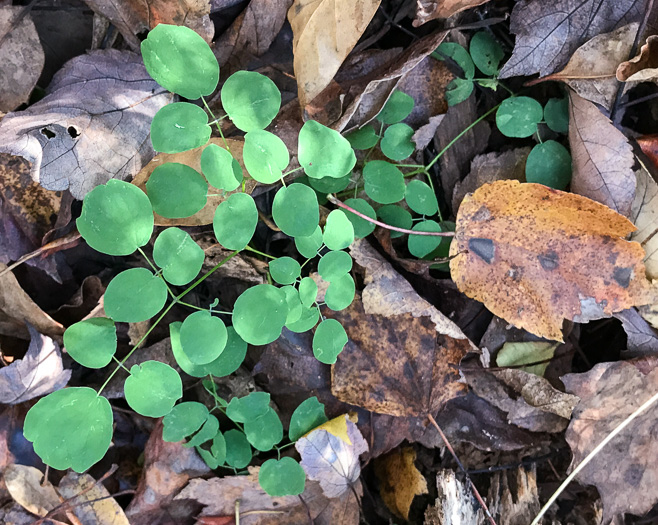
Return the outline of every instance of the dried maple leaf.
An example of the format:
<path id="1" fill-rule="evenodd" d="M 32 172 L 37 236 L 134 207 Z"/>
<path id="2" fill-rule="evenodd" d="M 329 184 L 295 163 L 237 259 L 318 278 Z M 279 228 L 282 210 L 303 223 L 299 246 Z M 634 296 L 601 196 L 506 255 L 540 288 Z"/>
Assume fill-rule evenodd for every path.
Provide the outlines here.
<path id="1" fill-rule="evenodd" d="M 538 184 L 522 184 L 517 181 L 499 181 L 483 186 L 464 199 L 457 216 L 455 238 L 451 246 L 451 274 L 459 289 L 467 295 L 482 302 L 496 315 L 539 336 L 562 341 L 562 319 L 584 322 L 608 316 L 632 306 L 651 302 L 652 294 L 643 263 L 644 251 L 638 243 L 624 241 L 624 237 L 635 229 L 629 220 L 600 204 L 580 196 L 551 189 Z"/>

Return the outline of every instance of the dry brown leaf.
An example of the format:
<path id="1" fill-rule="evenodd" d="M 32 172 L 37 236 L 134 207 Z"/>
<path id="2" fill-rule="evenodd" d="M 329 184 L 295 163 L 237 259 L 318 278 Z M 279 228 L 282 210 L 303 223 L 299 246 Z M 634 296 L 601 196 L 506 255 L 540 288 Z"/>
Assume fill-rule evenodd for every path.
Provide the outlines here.
<path id="1" fill-rule="evenodd" d="M 460 12 L 483 4 L 490 0 L 416 0 L 416 17 L 413 21 L 413 26 L 418 27 L 431 20 L 439 18 L 448 18 Z"/>
<path id="2" fill-rule="evenodd" d="M 347 56 L 359 40 L 380 5 L 381 0 L 364 0 L 357 2 L 350 0 L 295 0 L 288 12 L 288 17 L 293 33 L 294 70 L 298 85 L 298 96 L 302 110 L 327 87 Z"/>
<path id="3" fill-rule="evenodd" d="M 588 372 L 580 374 L 568 374 L 562 378 L 568 392 L 575 394 L 581 399 L 574 412 L 573 418 L 565 436 L 573 454 L 571 469 L 577 465 L 618 425 L 658 390 L 658 359 L 654 357 L 630 361 L 598 364 Z M 658 501 L 658 466 L 655 459 L 658 454 L 658 442 L 655 438 L 656 428 L 655 408 L 639 416 L 594 457 L 575 478 L 583 484 L 596 486 L 603 503 L 603 523 L 608 523 L 613 516 L 624 513 L 630 513 L 640 516 L 649 511 Z"/>
<path id="4" fill-rule="evenodd" d="M 644 251 L 638 243 L 624 241 L 624 237 L 635 229 L 629 220 L 598 203 L 577 195 L 550 189 L 539 184 L 522 184 L 517 181 L 499 181 L 484 186 L 463 200 L 457 217 L 455 238 L 451 246 L 450 254 L 453 258 L 450 263 L 452 277 L 461 291 L 481 302 L 491 311 L 514 325 L 542 337 L 562 341 L 561 327 L 564 319 L 583 322 L 606 317 L 630 307 L 651 302 L 652 295 L 643 264 Z"/>
<path id="5" fill-rule="evenodd" d="M 654 82 L 658 81 L 658 35 L 653 35 L 648 38 L 645 44 L 641 47 L 640 54 L 630 60 L 619 64 L 616 74 L 618 80 L 625 82 L 639 82 L 650 81 Z"/>
<path id="6" fill-rule="evenodd" d="M 651 279 L 658 279 L 658 234 L 658 189 L 658 185 L 647 170 L 642 166 L 635 172 L 636 178 L 636 192 L 630 217 L 637 229 L 631 235 L 631 240 L 640 243 L 645 252 L 644 260 L 647 277 Z"/>
<path id="7" fill-rule="evenodd" d="M 70 472 L 59 482 L 58 491 L 65 499 L 74 499 L 71 511 L 83 524 L 106 525 L 130 525 L 128 520 L 123 510 L 102 483 L 98 483 L 88 474 L 81 474 Z"/>
<path id="8" fill-rule="evenodd" d="M 627 349 L 622 352 L 622 357 L 626 358 L 631 357 L 640 357 L 645 356 L 658 355 L 658 333 L 640 314 L 637 309 L 633 308 L 615 314 L 615 317 L 622 322 L 622 326 L 627 336 Z"/>
<path id="9" fill-rule="evenodd" d="M 591 103 L 570 90 L 569 97 L 569 141 L 572 158 L 573 174 L 571 184 L 571 191 L 602 203 L 626 217 L 630 215 L 636 187 L 635 174 L 632 169 L 635 159 L 632 149 L 625 136 Z"/>
<path id="10" fill-rule="evenodd" d="M 5 5 L 0 8 L 0 34 L 4 38 L 0 46 L 0 57 L 2 57 L 2 67 L 0 71 L 0 111 L 5 113 L 13 110 L 27 101 L 41 74 L 45 60 L 43 49 L 33 21 L 29 13 L 23 17 L 25 6 L 18 6 Z"/>
<path id="11" fill-rule="evenodd" d="M 640 137 L 636 139 L 637 144 L 639 145 L 642 151 L 646 156 L 649 160 L 655 169 L 658 170 L 658 134 L 651 135 L 647 135 Z"/>
<path id="12" fill-rule="evenodd" d="M 416 145 L 416 149 L 420 151 L 425 149 L 433 139 L 437 129 L 445 116 L 444 114 L 441 114 L 430 117 L 428 123 L 418 128 L 414 133 L 411 140 Z"/>
<path id="13" fill-rule="evenodd" d="M 45 475 L 35 467 L 15 464 L 7 467 L 3 473 L 3 478 L 9 492 L 13 499 L 28 511 L 38 516 L 43 517 L 51 510 L 60 504 L 60 499 L 53 485 L 48 481 L 42 484 Z"/>
<path id="14" fill-rule="evenodd" d="M 395 450 L 386 455 L 376 459 L 374 465 L 375 473 L 380 482 L 380 494 L 387 507 L 396 515 L 408 521 L 410 508 L 415 496 L 428 493 L 427 482 L 415 465 L 416 453 L 412 447 L 404 447 Z"/>

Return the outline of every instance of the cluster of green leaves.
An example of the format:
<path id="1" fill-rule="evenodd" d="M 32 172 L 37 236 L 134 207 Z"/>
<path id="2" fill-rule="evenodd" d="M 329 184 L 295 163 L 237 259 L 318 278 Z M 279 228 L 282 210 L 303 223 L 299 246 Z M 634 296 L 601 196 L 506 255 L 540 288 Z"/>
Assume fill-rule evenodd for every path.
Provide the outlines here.
<path id="1" fill-rule="evenodd" d="M 539 143 L 534 146 L 526 160 L 525 173 L 527 182 L 539 183 L 555 189 L 563 190 L 570 184 L 572 173 L 571 156 L 566 147 L 556 140 L 541 140 L 538 126 L 543 123 L 552 131 L 558 134 L 568 133 L 568 102 L 566 98 L 552 98 L 543 106 L 534 98 L 526 96 L 512 96 L 501 103 L 496 112 L 496 125 L 503 135 L 513 138 L 526 138 L 535 135 Z M 451 107 L 467 99 L 472 93 L 476 82 L 483 87 L 495 90 L 502 85 L 497 78 L 504 52 L 499 43 L 486 30 L 475 34 L 471 39 L 468 50 L 456 43 L 442 43 L 432 55 L 439 60 L 451 59 L 462 69 L 464 78 L 456 78 L 448 86 L 446 93 L 446 100 Z M 475 78 L 476 67 L 486 77 Z"/>

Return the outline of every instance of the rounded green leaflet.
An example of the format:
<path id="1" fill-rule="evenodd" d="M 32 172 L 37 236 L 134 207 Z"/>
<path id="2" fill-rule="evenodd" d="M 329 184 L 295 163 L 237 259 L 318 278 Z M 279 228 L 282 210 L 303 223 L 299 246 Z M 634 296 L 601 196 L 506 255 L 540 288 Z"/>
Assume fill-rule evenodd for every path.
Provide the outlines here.
<path id="1" fill-rule="evenodd" d="M 492 76 L 498 74 L 500 62 L 504 56 L 504 52 L 501 46 L 493 36 L 488 31 L 481 31 L 472 36 L 469 46 L 470 54 L 476 67 L 484 74 Z"/>
<path id="2" fill-rule="evenodd" d="M 184 353 L 193 364 L 200 365 L 207 364 L 215 360 L 223 351 L 226 345 L 228 338 L 228 333 L 224 322 L 219 318 L 213 315 L 208 311 L 198 311 L 188 316 L 184 321 L 180 329 L 180 343 Z"/>
<path id="3" fill-rule="evenodd" d="M 437 198 L 432 188 L 426 183 L 420 180 L 412 180 L 407 186 L 405 200 L 411 210 L 421 215 L 431 216 L 438 212 L 438 203 Z"/>
<path id="4" fill-rule="evenodd" d="M 418 258 L 422 258 L 430 254 L 438 247 L 441 242 L 442 237 L 438 236 L 416 235 L 410 234 L 408 238 L 408 249 L 411 254 Z M 438 232 L 442 231 L 441 226 L 436 222 L 431 220 L 427 220 L 418 223 L 411 229 L 415 231 Z"/>
<path id="5" fill-rule="evenodd" d="M 219 431 L 219 422 L 215 415 L 210 414 L 197 433 L 192 436 L 183 446 L 187 448 L 198 446 L 212 439 Z"/>
<path id="6" fill-rule="evenodd" d="M 561 98 L 552 98 L 548 100 L 544 108 L 544 119 L 548 127 L 553 131 L 560 133 L 568 133 L 569 129 L 569 122 L 568 99 L 565 97 Z"/>
<path id="7" fill-rule="evenodd" d="M 154 275 L 150 270 L 143 268 L 133 268 L 121 272 L 111 280 L 104 294 L 104 307 L 106 314 L 116 322 L 139 322 L 147 320 L 156 315 L 165 305 L 168 293 L 166 285 L 160 277 Z"/>
<path id="8" fill-rule="evenodd" d="M 304 171 L 309 177 L 318 179 L 326 177 L 341 178 L 351 173 L 356 163 L 356 156 L 348 140 L 340 135 L 340 133 L 313 120 L 307 120 L 298 134 L 298 160 Z"/>
<path id="9" fill-rule="evenodd" d="M 445 95 L 448 106 L 452 107 L 468 99 L 474 90 L 474 85 L 472 80 L 468 79 L 454 78 L 446 87 Z"/>
<path id="10" fill-rule="evenodd" d="M 215 212 L 213 223 L 213 229 L 218 242 L 227 249 L 232 250 L 243 250 L 251 240 L 254 234 L 258 221 L 258 211 L 255 203 L 253 199 L 249 194 L 243 193 L 235 193 L 219 204 Z"/>
<path id="11" fill-rule="evenodd" d="M 130 373 L 124 384 L 124 392 L 127 403 L 135 412 L 148 417 L 162 417 L 170 412 L 178 399 L 182 398 L 182 381 L 179 374 L 170 366 L 159 361 L 150 360 L 131 366 Z"/>
<path id="12" fill-rule="evenodd" d="M 243 179 L 243 174 L 241 166 L 229 151 L 215 144 L 209 144 L 202 152 L 200 160 L 201 170 L 208 181 L 213 187 L 227 191 L 233 191 L 239 187 Z"/>
<path id="13" fill-rule="evenodd" d="M 304 237 L 313 235 L 318 227 L 319 219 L 319 207 L 317 197 L 312 188 L 300 183 L 293 183 L 278 190 L 274 198 L 272 206 L 272 216 L 275 223 L 284 233 L 293 237 Z"/>
<path id="14" fill-rule="evenodd" d="M 217 377 L 224 377 L 230 375 L 238 369 L 245 359 L 247 351 L 247 344 L 236 332 L 232 326 L 227 328 L 228 336 L 228 341 L 223 351 L 218 358 L 205 366 L 209 373 Z"/>
<path id="15" fill-rule="evenodd" d="M 572 160 L 569 151 L 561 144 L 553 140 L 548 140 L 540 144 L 535 145 L 528 156 L 525 168 L 526 182 L 539 183 L 554 189 L 563 190 L 568 186 L 571 181 L 572 175 Z"/>
<path id="16" fill-rule="evenodd" d="M 115 324 L 112 319 L 100 317 L 87 319 L 74 324 L 67 328 L 63 336 L 64 347 L 73 359 L 87 368 L 103 368 L 112 360 L 117 348 L 117 337 Z"/>
<path id="17" fill-rule="evenodd" d="M 465 79 L 473 79 L 475 75 L 475 66 L 471 57 L 466 49 L 457 43 L 451 42 L 442 42 L 436 50 L 436 54 L 439 55 L 439 60 L 445 60 L 445 56 L 451 59 L 463 70 Z"/>
<path id="18" fill-rule="evenodd" d="M 346 138 L 350 143 L 353 149 L 358 150 L 366 150 L 375 146 L 379 140 L 379 137 L 372 125 L 367 125 L 346 135 Z"/>
<path id="19" fill-rule="evenodd" d="M 353 262 L 351 257 L 347 252 L 341 251 L 330 251 L 321 258 L 318 264 L 318 272 L 325 281 L 331 282 L 343 276 L 351 271 Z"/>
<path id="20" fill-rule="evenodd" d="M 211 94 L 217 86 L 219 78 L 219 65 L 211 49 L 201 36 L 187 27 L 162 24 L 158 24 L 141 44 L 141 50 L 146 70 L 153 79 L 166 89 L 180 95 L 185 98 L 194 100 Z"/>
<path id="21" fill-rule="evenodd" d="M 222 87 L 220 96 L 224 110 L 237 128 L 246 132 L 265 129 L 278 114 L 281 104 L 281 93 L 272 80 L 260 73 L 247 71 L 238 71 L 230 76 Z"/>
<path id="22" fill-rule="evenodd" d="M 190 376 L 199 378 L 208 376 L 207 365 L 198 365 L 193 363 L 183 351 L 180 342 L 180 329 L 182 325 L 182 322 L 173 322 L 169 324 L 170 340 L 173 355 L 177 363 L 181 369 Z"/>
<path id="23" fill-rule="evenodd" d="M 367 162 L 363 169 L 363 175 L 365 182 L 365 192 L 372 200 L 381 204 L 391 204 L 399 201 L 404 198 L 406 190 L 403 174 L 399 169 L 389 162 L 378 160 Z"/>
<path id="24" fill-rule="evenodd" d="M 446 259 L 449 257 L 450 247 L 454 237 L 440 237 L 440 242 L 438 247 L 432 252 L 425 257 L 425 259 L 437 259 L 441 258 Z M 455 223 L 451 221 L 443 221 L 439 223 L 442 232 L 450 231 L 454 232 L 456 227 Z M 440 271 L 449 272 L 449 261 L 443 262 L 431 265 L 430 269 L 435 269 Z"/>
<path id="25" fill-rule="evenodd" d="M 265 392 L 253 392 L 241 398 L 233 397 L 230 401 L 226 409 L 226 415 L 232 420 L 239 423 L 255 420 L 262 416 L 270 409 L 269 405 L 270 401 L 270 394 Z"/>
<path id="26" fill-rule="evenodd" d="M 165 218 L 185 218 L 193 215 L 205 206 L 207 199 L 208 186 L 204 177 L 194 169 L 184 164 L 169 162 L 155 168 L 145 185 L 149 199 L 155 212 Z"/>
<path id="27" fill-rule="evenodd" d="M 295 322 L 299 320 L 304 308 L 301 302 L 299 291 L 293 286 L 283 286 L 281 289 L 285 292 L 288 309 L 288 313 L 286 319 L 286 324 Z"/>
<path id="28" fill-rule="evenodd" d="M 501 133 L 507 137 L 520 138 L 528 137 L 537 132 L 537 125 L 543 118 L 543 109 L 540 103 L 533 98 L 521 96 L 504 99 L 496 113 L 496 124 Z"/>
<path id="29" fill-rule="evenodd" d="M 387 205 L 377 209 L 377 214 L 380 220 L 386 224 L 405 229 L 410 229 L 413 224 L 412 216 L 407 210 L 397 205 Z M 405 234 L 391 229 L 390 234 L 391 239 L 400 237 Z M 408 184 L 407 189 L 406 199 L 409 199 L 409 186 Z"/>
<path id="30" fill-rule="evenodd" d="M 155 240 L 153 248 L 153 258 L 156 265 L 162 269 L 163 277 L 170 283 L 174 285 L 184 285 L 189 283 L 197 276 L 201 269 L 205 258 L 205 252 L 192 238 L 187 232 L 175 227 L 171 227 L 162 231 Z"/>
<path id="31" fill-rule="evenodd" d="M 280 257 L 269 262 L 269 270 L 273 280 L 280 284 L 286 285 L 293 284 L 301 276 L 301 266 L 295 259 L 286 256 L 284 257 Z"/>
<path id="32" fill-rule="evenodd" d="M 318 401 L 317 397 L 313 396 L 303 401 L 294 411 L 291 417 L 288 434 L 290 441 L 296 441 L 305 434 L 317 427 L 328 421 L 325 412 L 325 408 L 323 404 Z"/>
<path id="33" fill-rule="evenodd" d="M 164 416 L 163 423 L 163 440 L 166 442 L 179 442 L 198 431 L 208 418 L 209 412 L 206 406 L 201 403 L 195 402 L 184 402 L 174 406 L 169 413 Z"/>
<path id="34" fill-rule="evenodd" d="M 288 330 L 295 333 L 302 333 L 308 331 L 316 325 L 319 319 L 319 309 L 315 306 L 303 308 L 300 319 L 292 323 L 288 323 L 285 325 Z"/>
<path id="35" fill-rule="evenodd" d="M 337 179 L 332 177 L 324 177 L 320 179 L 310 178 L 308 180 L 309 185 L 315 190 L 320 193 L 328 194 L 342 191 L 347 188 L 351 180 L 351 174 Z"/>
<path id="36" fill-rule="evenodd" d="M 338 356 L 348 341 L 348 337 L 342 325 L 336 319 L 324 319 L 318 326 L 315 332 L 312 345 L 314 355 L 318 361 L 327 364 L 334 364 Z"/>
<path id="37" fill-rule="evenodd" d="M 144 192 L 135 186 L 123 181 L 112 179 L 105 185 L 100 185 L 96 187 L 84 197 L 81 215 L 76 221 L 77 228 L 83 239 L 94 249 L 105 254 L 119 256 L 131 255 L 137 248 L 147 244 L 153 231 L 154 223 L 153 211 L 149 199 Z"/>
<path id="38" fill-rule="evenodd" d="M 170 104 L 161 108 L 154 116 L 151 125 L 151 141 L 155 151 L 173 154 L 190 150 L 205 145 L 210 138 L 212 129 L 208 124 L 208 117 L 206 112 L 198 106 L 184 102 Z"/>
<path id="39" fill-rule="evenodd" d="M 227 465 L 239 469 L 245 468 L 251 461 L 252 457 L 252 452 L 251 447 L 244 433 L 238 430 L 233 429 L 224 433 L 224 436 L 226 444 L 226 457 L 225 461 Z"/>
<path id="40" fill-rule="evenodd" d="M 336 279 L 330 283 L 325 294 L 325 303 L 331 310 L 338 311 L 345 309 L 352 303 L 355 295 L 355 284 L 353 279 L 349 273 L 341 277 Z"/>
<path id="41" fill-rule="evenodd" d="M 384 106 L 376 118 L 384 124 L 394 124 L 403 120 L 412 112 L 415 103 L 412 97 L 400 91 L 394 91 L 388 99 Z"/>
<path id="42" fill-rule="evenodd" d="M 300 464 L 291 457 L 284 457 L 278 460 L 276 459 L 268 459 L 261 467 L 258 474 L 258 480 L 261 487 L 267 494 L 273 497 L 295 496 L 303 493 L 305 488 L 306 475 L 304 470 Z"/>
<path id="43" fill-rule="evenodd" d="M 196 450 L 201 456 L 209 467 L 212 469 L 216 469 L 225 462 L 227 449 L 226 448 L 226 442 L 224 436 L 221 432 L 217 432 L 212 439 L 211 451 L 208 451 L 198 446 Z"/>
<path id="44" fill-rule="evenodd" d="M 315 303 L 317 296 L 318 289 L 317 285 L 313 279 L 309 277 L 304 277 L 299 284 L 299 296 L 301 303 L 304 307 L 309 308 Z"/>
<path id="45" fill-rule="evenodd" d="M 316 256 L 323 243 L 323 238 L 322 231 L 319 225 L 317 225 L 312 234 L 307 236 L 295 236 L 294 240 L 297 251 L 303 256 L 310 259 Z"/>
<path id="46" fill-rule="evenodd" d="M 341 210 L 333 210 L 327 217 L 323 237 L 323 243 L 331 250 L 342 250 L 350 246 L 354 239 L 354 228 L 344 212 Z"/>
<path id="47" fill-rule="evenodd" d="M 355 238 L 364 238 L 375 230 L 375 224 L 362 218 L 347 210 L 344 211 L 348 219 L 353 224 Z M 376 213 L 372 206 L 365 200 L 361 198 L 351 198 L 344 201 L 346 205 L 373 219 L 376 219 Z"/>
<path id="48" fill-rule="evenodd" d="M 255 130 L 247 133 L 244 138 L 243 159 L 245 167 L 250 175 L 257 181 L 264 184 L 271 184 L 280 180 L 283 174 L 283 170 L 288 166 L 290 159 L 288 150 L 284 142 L 277 136 L 269 132 L 262 130 Z"/>
<path id="49" fill-rule="evenodd" d="M 71 468 L 78 473 L 82 473 L 103 458 L 111 443 L 113 431 L 113 414 L 109 401 L 104 397 L 98 395 L 95 390 L 87 387 L 72 387 L 55 391 L 40 399 L 28 412 L 24 420 L 23 434 L 26 439 L 33 443 L 36 454 L 48 465 L 59 470 Z"/>
<path id="50" fill-rule="evenodd" d="M 240 337 L 249 344 L 260 345 L 271 343 L 279 337 L 287 318 L 288 310 L 285 292 L 271 285 L 261 284 L 248 289 L 240 295 L 235 303 L 233 313 L 233 326 Z"/>
<path id="51" fill-rule="evenodd" d="M 279 417 L 273 409 L 269 408 L 265 414 L 254 420 L 250 420 L 244 423 L 244 430 L 248 441 L 254 448 L 260 451 L 269 451 L 283 439 L 283 427 Z"/>
<path id="52" fill-rule="evenodd" d="M 414 130 L 406 124 L 402 123 L 398 123 L 390 126 L 386 129 L 380 145 L 382 153 L 391 160 L 399 161 L 408 158 L 415 151 L 415 144 L 412 140 Z"/>

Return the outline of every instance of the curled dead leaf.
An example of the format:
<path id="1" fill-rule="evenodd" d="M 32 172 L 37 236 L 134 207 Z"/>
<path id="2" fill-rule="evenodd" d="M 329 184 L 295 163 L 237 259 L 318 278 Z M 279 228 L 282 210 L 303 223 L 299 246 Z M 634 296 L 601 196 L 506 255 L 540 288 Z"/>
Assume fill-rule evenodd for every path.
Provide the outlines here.
<path id="1" fill-rule="evenodd" d="M 627 61 L 620 64 L 616 72 L 616 76 L 619 81 L 628 82 L 658 81 L 658 35 L 651 35 L 641 48 L 640 53 L 635 57 Z"/>

